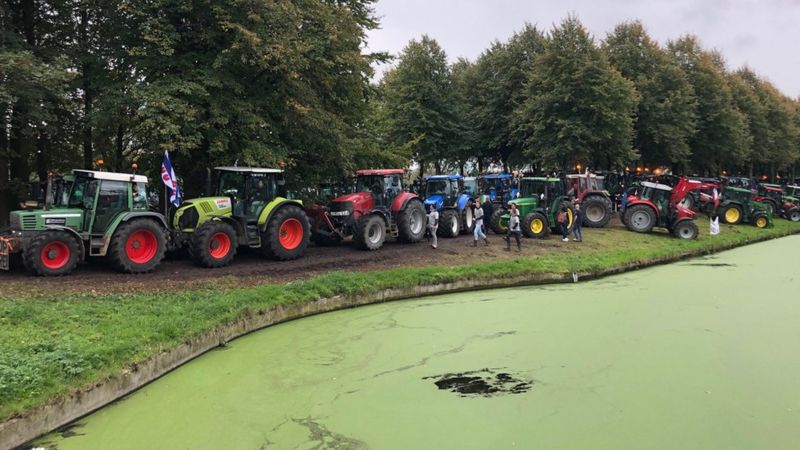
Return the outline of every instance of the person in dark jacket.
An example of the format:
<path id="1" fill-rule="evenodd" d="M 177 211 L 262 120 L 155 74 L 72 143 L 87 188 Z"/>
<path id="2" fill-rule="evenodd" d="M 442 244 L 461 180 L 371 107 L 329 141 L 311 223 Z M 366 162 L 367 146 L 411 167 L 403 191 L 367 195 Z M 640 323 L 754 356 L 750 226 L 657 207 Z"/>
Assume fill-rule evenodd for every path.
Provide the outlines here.
<path id="1" fill-rule="evenodd" d="M 583 214 L 580 202 L 576 201 L 574 205 L 574 217 L 573 230 L 572 228 L 574 238 L 572 239 L 577 242 L 582 242 L 582 228 Z"/>
<path id="2" fill-rule="evenodd" d="M 562 241 L 568 241 L 569 232 L 568 221 L 568 210 L 566 206 L 562 206 L 558 212 L 556 217 L 556 221 L 561 232 L 562 236 Z"/>
<path id="3" fill-rule="evenodd" d="M 511 241 L 512 236 L 515 238 L 518 250 L 521 251 L 521 230 L 519 214 L 516 204 L 511 204 L 509 221 L 508 226 L 508 231 L 505 239 L 507 243 L 506 251 L 510 251 Z"/>

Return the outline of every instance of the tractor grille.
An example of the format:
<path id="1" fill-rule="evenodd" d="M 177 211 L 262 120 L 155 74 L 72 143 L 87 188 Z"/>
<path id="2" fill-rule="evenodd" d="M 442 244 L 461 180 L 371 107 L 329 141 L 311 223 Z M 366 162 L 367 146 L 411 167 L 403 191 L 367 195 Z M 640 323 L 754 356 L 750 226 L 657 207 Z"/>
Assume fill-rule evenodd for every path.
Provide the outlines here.
<path id="1" fill-rule="evenodd" d="M 341 228 L 344 225 L 351 223 L 354 219 L 353 215 L 354 211 L 353 202 L 333 202 L 330 208 L 329 215 L 331 220 L 337 228 Z"/>
<path id="2" fill-rule="evenodd" d="M 202 201 L 198 203 L 198 206 L 202 209 L 205 214 L 210 214 L 214 212 L 214 208 L 211 203 L 213 203 L 210 201 Z"/>
<path id="3" fill-rule="evenodd" d="M 37 220 L 36 221 L 36 216 L 32 215 L 27 215 L 22 217 L 22 225 L 21 229 L 26 230 L 31 230 L 36 228 Z"/>
<path id="4" fill-rule="evenodd" d="M 190 207 L 185 210 L 181 216 L 179 220 L 179 227 L 182 229 L 192 229 L 196 227 L 199 220 L 199 215 L 197 211 L 196 207 Z"/>
<path id="5" fill-rule="evenodd" d="M 21 225 L 20 216 L 18 213 L 12 213 L 10 216 L 9 224 L 11 229 L 13 230 L 17 230 L 21 229 Z"/>

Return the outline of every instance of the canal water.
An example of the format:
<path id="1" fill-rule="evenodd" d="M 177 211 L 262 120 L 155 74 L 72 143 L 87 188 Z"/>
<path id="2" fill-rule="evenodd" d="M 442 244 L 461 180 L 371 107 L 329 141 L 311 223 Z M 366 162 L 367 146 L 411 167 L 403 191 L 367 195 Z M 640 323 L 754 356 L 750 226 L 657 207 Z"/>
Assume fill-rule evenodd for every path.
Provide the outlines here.
<path id="1" fill-rule="evenodd" d="M 534 449 L 798 449 L 800 443 L 800 237 L 790 237 L 706 257 L 584 283 L 471 292 L 377 305 L 327 314 L 279 325 L 234 341 L 228 347 L 203 356 L 128 397 L 34 444 L 62 449 Z"/>

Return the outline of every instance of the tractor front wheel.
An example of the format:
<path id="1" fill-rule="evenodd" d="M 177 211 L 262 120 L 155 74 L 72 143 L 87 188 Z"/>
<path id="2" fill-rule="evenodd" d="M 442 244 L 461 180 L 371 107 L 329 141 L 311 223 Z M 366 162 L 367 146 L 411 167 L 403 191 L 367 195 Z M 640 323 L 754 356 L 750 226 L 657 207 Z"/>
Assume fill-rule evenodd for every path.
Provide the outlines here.
<path id="1" fill-rule="evenodd" d="M 505 208 L 501 207 L 497 207 L 493 209 L 493 211 L 489 223 L 491 229 L 497 234 L 505 235 L 508 230 L 507 226 L 502 224 L 502 216 L 509 213 Z"/>
<path id="2" fill-rule="evenodd" d="M 699 230 L 697 226 L 694 221 L 689 219 L 685 219 L 680 221 L 673 227 L 672 232 L 676 237 L 683 239 L 691 240 L 697 238 L 699 234 Z"/>
<path id="3" fill-rule="evenodd" d="M 397 214 L 398 237 L 401 242 L 408 243 L 416 243 L 422 241 L 425 236 L 425 209 L 421 201 L 417 199 L 412 199 L 407 204 L 404 209 Z M 378 248 L 383 244 L 382 239 Z"/>
<path id="4" fill-rule="evenodd" d="M 372 251 L 380 249 L 385 241 L 386 231 L 386 225 L 384 219 L 377 215 L 370 215 L 360 220 L 359 224 L 354 235 L 354 242 L 360 249 Z"/>
<path id="5" fill-rule="evenodd" d="M 453 210 L 444 210 L 441 215 L 440 223 L 438 227 L 438 234 L 443 237 L 453 238 L 458 236 L 460 229 L 460 224 L 458 214 Z"/>
<path id="6" fill-rule="evenodd" d="M 215 268 L 227 266 L 233 259 L 237 251 L 238 243 L 236 230 L 228 223 L 218 220 L 212 220 L 201 225 L 193 234 L 190 244 L 191 248 L 190 253 L 194 262 L 201 267 L 211 268 Z"/>
<path id="7" fill-rule="evenodd" d="M 261 248 L 263 253 L 270 258 L 283 261 L 296 259 L 303 256 L 308 245 L 310 230 L 308 218 L 304 210 L 298 206 L 290 204 L 280 207 L 269 220 L 261 237 Z"/>
<path id="8" fill-rule="evenodd" d="M 753 223 L 755 227 L 762 229 L 767 228 L 769 224 L 769 220 L 767 215 L 763 213 L 756 215 L 753 220 Z"/>
<path id="9" fill-rule="evenodd" d="M 654 210 L 647 205 L 639 204 L 626 208 L 625 214 L 625 223 L 627 228 L 631 231 L 642 233 L 647 233 L 656 225 L 656 216 Z"/>
<path id="10" fill-rule="evenodd" d="M 735 225 L 740 223 L 742 219 L 742 209 L 737 205 L 727 205 L 724 209 L 722 214 L 723 218 L 726 223 Z"/>
<path id="11" fill-rule="evenodd" d="M 610 221 L 612 214 L 612 203 L 610 199 L 602 195 L 591 195 L 584 199 L 580 208 L 583 213 L 583 225 L 590 228 L 600 228 L 605 226 Z"/>
<path id="12" fill-rule="evenodd" d="M 796 222 L 800 221 L 800 208 L 794 208 L 787 211 L 785 215 L 787 219 L 793 222 Z"/>
<path id="13" fill-rule="evenodd" d="M 77 265 L 80 253 L 79 244 L 75 238 L 66 232 L 53 230 L 44 232 L 34 237 L 23 253 L 23 261 L 26 268 L 36 275 L 43 276 L 60 276 L 69 274 Z"/>
<path id="14" fill-rule="evenodd" d="M 462 210 L 461 219 L 462 219 L 463 231 L 466 233 L 473 233 L 474 221 L 473 210 L 468 206 Z"/>
<path id="15" fill-rule="evenodd" d="M 522 231 L 525 236 L 531 238 L 545 238 L 550 232 L 550 230 L 547 219 L 544 215 L 538 212 L 533 212 L 526 215 L 523 219 L 523 224 Z"/>
<path id="16" fill-rule="evenodd" d="M 149 272 L 156 268 L 164 257 L 166 246 L 165 230 L 153 220 L 147 219 L 136 219 L 119 225 L 111 241 L 108 254 L 110 262 L 117 270 L 127 273 L 144 273 Z"/>

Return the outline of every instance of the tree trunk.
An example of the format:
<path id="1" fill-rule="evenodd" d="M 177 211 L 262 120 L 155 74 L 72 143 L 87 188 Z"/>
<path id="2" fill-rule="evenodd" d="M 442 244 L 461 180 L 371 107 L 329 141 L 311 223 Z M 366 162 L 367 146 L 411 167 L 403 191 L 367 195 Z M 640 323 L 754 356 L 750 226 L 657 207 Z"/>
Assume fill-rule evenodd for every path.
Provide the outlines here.
<path id="1" fill-rule="evenodd" d="M 4 103 L 0 109 L 0 228 L 8 225 L 9 212 L 11 211 L 11 196 L 10 189 L 9 166 L 8 139 L 7 106 Z"/>
<path id="2" fill-rule="evenodd" d="M 9 143 L 11 184 L 12 192 L 12 201 L 16 204 L 18 201 L 23 200 L 29 188 L 30 176 L 29 162 L 30 156 L 35 148 L 35 143 L 33 137 L 33 131 L 29 125 L 28 120 L 28 109 L 24 100 L 20 99 L 12 112 L 11 123 L 11 129 Z"/>
<path id="3" fill-rule="evenodd" d="M 436 175 L 440 175 L 442 174 L 442 170 L 441 163 L 439 160 L 436 160 L 434 164 L 435 171 Z"/>
<path id="4" fill-rule="evenodd" d="M 80 38 L 84 61 L 81 66 L 81 82 L 84 98 L 84 114 L 82 126 L 84 168 L 89 170 L 93 168 L 92 129 L 91 124 L 93 101 L 93 87 L 90 81 L 91 72 L 92 68 L 89 62 L 90 57 L 88 48 L 89 46 L 87 37 L 88 31 L 88 11 L 85 6 L 80 13 Z"/>
<path id="5" fill-rule="evenodd" d="M 124 172 L 123 165 L 124 167 L 124 157 L 123 153 L 124 149 L 124 129 L 123 125 L 119 125 L 117 129 L 116 137 L 115 142 L 115 170 L 118 172 Z"/>

